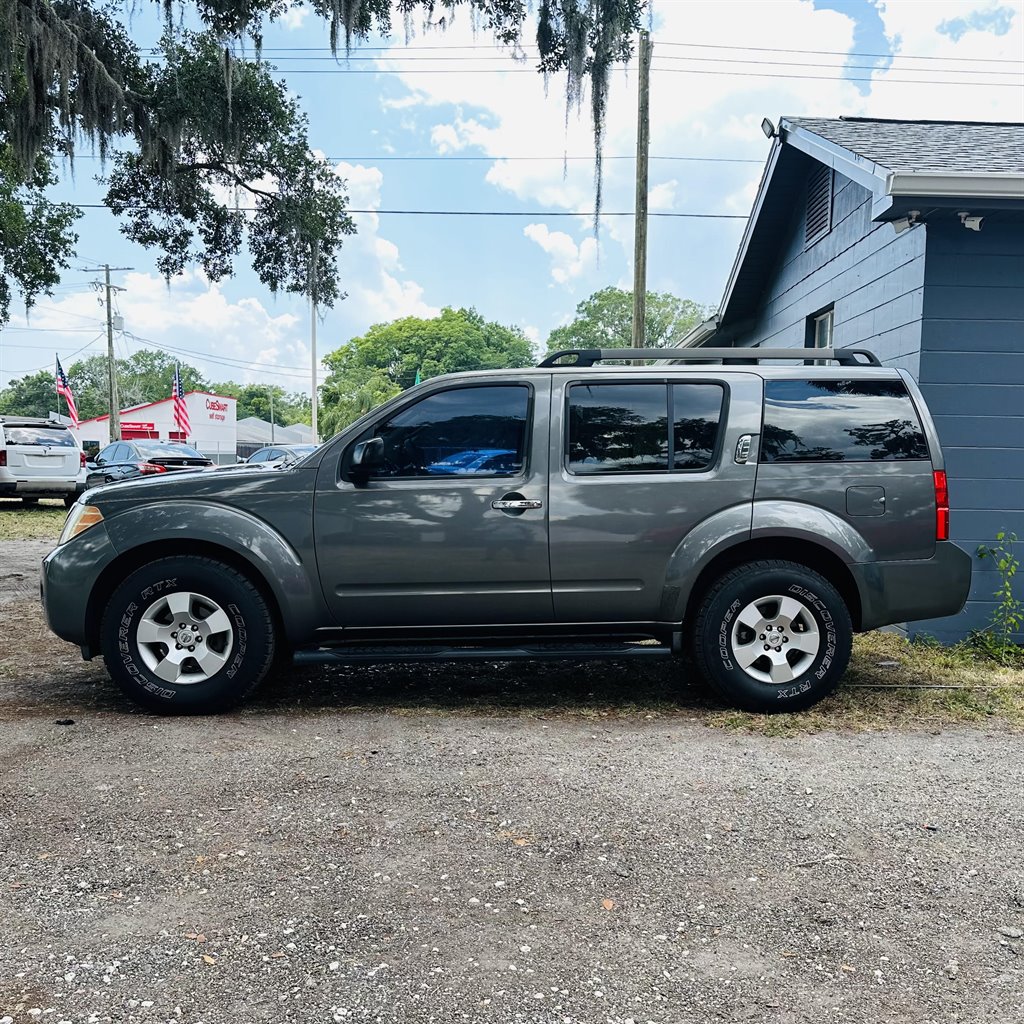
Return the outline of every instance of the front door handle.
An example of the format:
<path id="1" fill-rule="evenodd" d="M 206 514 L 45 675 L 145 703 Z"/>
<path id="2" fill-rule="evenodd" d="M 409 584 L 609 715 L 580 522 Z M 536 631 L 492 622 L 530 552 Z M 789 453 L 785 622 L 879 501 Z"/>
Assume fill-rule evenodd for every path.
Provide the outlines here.
<path id="1" fill-rule="evenodd" d="M 504 498 L 492 501 L 491 505 L 492 509 L 503 511 L 522 511 L 543 508 L 543 502 L 539 500 L 520 498 L 514 498 L 512 499 Z"/>

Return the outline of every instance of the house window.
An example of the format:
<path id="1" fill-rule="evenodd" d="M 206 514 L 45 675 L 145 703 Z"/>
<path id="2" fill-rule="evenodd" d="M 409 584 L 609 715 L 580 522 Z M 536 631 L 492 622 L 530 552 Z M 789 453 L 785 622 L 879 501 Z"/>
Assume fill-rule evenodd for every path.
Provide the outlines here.
<path id="1" fill-rule="evenodd" d="M 832 208 L 833 172 L 831 168 L 818 165 L 811 173 L 808 180 L 805 226 L 805 246 L 810 246 L 829 232 L 832 225 Z"/>
<path id="2" fill-rule="evenodd" d="M 820 349 L 833 347 L 834 308 L 830 308 L 808 318 L 806 343 L 807 347 Z"/>

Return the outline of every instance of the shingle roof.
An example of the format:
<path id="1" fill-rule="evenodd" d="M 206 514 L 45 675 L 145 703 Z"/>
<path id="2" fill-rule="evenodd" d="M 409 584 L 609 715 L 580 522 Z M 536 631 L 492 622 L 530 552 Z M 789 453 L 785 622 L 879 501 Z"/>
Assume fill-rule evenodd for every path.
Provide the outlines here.
<path id="1" fill-rule="evenodd" d="M 973 172 L 1024 173 L 1024 123 L 906 121 L 853 118 L 829 119 L 788 117 L 783 120 L 789 125 L 795 125 L 892 171 Z"/>

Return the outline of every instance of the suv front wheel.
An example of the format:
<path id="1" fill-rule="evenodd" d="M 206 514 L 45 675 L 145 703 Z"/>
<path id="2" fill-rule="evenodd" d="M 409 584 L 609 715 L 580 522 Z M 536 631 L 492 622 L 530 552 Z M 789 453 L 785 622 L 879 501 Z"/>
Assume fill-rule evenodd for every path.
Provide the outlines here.
<path id="1" fill-rule="evenodd" d="M 848 608 L 834 586 L 820 574 L 796 562 L 767 560 L 742 564 L 723 575 L 703 598 L 695 621 L 692 641 L 696 666 L 712 687 L 732 704 L 755 712 L 791 712 L 805 709 L 833 692 L 848 664 L 852 646 L 852 626 Z"/>
<path id="2" fill-rule="evenodd" d="M 240 703 L 253 692 L 269 670 L 275 654 L 274 621 L 265 598 L 247 577 L 229 565 L 204 557 L 169 557 L 144 565 L 127 577 L 111 596 L 101 624 L 101 646 L 107 670 L 125 693 L 151 710 L 164 714 L 200 714 L 223 711 Z"/>

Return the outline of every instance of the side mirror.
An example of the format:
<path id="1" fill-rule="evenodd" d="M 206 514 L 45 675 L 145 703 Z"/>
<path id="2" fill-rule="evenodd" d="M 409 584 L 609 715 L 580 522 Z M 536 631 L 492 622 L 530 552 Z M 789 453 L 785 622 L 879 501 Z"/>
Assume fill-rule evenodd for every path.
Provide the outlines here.
<path id="1" fill-rule="evenodd" d="M 358 443 L 353 449 L 350 461 L 350 474 L 354 482 L 359 485 L 364 483 L 374 468 L 382 466 L 384 461 L 384 443 L 382 438 L 376 437 Z"/>

